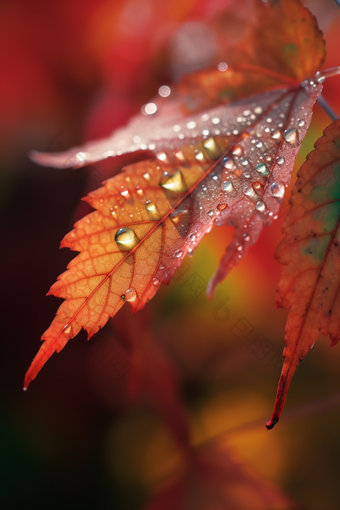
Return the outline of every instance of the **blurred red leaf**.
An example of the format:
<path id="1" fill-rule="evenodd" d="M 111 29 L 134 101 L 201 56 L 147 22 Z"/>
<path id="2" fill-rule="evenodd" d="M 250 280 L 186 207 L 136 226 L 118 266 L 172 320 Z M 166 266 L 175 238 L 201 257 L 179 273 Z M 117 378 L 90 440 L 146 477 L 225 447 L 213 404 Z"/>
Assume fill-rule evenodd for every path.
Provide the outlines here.
<path id="1" fill-rule="evenodd" d="M 292 377 L 296 369 L 316 340 L 319 332 L 331 338 L 333 346 L 340 340 L 340 231 L 339 226 L 340 210 L 340 119 L 327 126 L 323 136 L 315 143 L 316 149 L 307 156 L 307 160 L 298 172 L 298 179 L 292 191 L 291 206 L 283 226 L 284 238 L 275 252 L 279 262 L 286 265 L 279 284 L 276 305 L 289 308 L 286 330 L 283 368 L 280 379 L 273 414 L 266 428 L 272 428 L 279 419 L 282 412 Z"/>
<path id="2" fill-rule="evenodd" d="M 285 510 L 296 508 L 295 504 L 286 496 L 252 473 L 242 465 L 233 460 L 227 450 L 218 445 L 213 444 L 202 447 L 193 452 L 184 473 L 171 484 L 155 494 L 150 504 L 146 506 L 145 510 L 171 510 L 175 508 L 179 510 L 246 510 L 250 509 L 255 510 Z"/>

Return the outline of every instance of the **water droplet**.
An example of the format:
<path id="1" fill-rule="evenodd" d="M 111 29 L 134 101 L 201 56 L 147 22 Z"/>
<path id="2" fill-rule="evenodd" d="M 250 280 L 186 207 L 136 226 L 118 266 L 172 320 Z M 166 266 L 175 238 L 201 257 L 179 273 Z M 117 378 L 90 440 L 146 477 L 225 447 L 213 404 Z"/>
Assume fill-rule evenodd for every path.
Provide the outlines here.
<path id="1" fill-rule="evenodd" d="M 253 111 L 254 111 L 255 114 L 261 114 L 262 112 L 262 107 L 260 106 L 256 106 L 258 107 L 255 107 Z"/>
<path id="2" fill-rule="evenodd" d="M 241 156 L 243 152 L 242 147 L 240 145 L 236 145 L 232 147 L 232 151 L 231 151 L 233 155 L 237 156 Z"/>
<path id="3" fill-rule="evenodd" d="M 243 166 L 247 166 L 249 164 L 248 160 L 244 159 L 245 160 L 241 160 L 243 161 L 241 162 Z"/>
<path id="4" fill-rule="evenodd" d="M 261 190 L 262 188 L 262 184 L 260 182 L 256 182 L 253 184 L 253 188 L 256 190 Z"/>
<path id="5" fill-rule="evenodd" d="M 233 190 L 233 186 L 231 181 L 224 181 L 222 184 L 222 190 L 228 192 L 234 191 Z"/>
<path id="6" fill-rule="evenodd" d="M 181 171 L 178 169 L 174 174 L 170 174 L 166 172 L 163 175 L 161 180 L 159 184 L 163 188 L 170 191 L 177 192 L 184 192 L 188 189 Z"/>
<path id="7" fill-rule="evenodd" d="M 152 103 L 148 103 L 142 106 L 141 111 L 143 115 L 151 115 L 156 113 L 157 109 L 157 108 L 156 104 L 151 102 Z"/>
<path id="8" fill-rule="evenodd" d="M 167 97 L 171 94 L 171 90 L 169 86 L 164 85 L 159 88 L 158 92 L 161 97 Z"/>
<path id="9" fill-rule="evenodd" d="M 302 119 L 298 119 L 297 123 L 298 127 L 303 127 L 305 123 L 306 122 Z"/>
<path id="10" fill-rule="evenodd" d="M 195 121 L 191 121 L 187 123 L 186 126 L 189 129 L 194 129 L 196 127 L 196 123 Z"/>
<path id="11" fill-rule="evenodd" d="M 265 204 L 261 201 L 259 200 L 256 204 L 256 209 L 261 212 L 264 212 L 266 209 Z"/>
<path id="12" fill-rule="evenodd" d="M 186 161 L 186 159 L 182 151 L 177 151 L 175 154 L 176 157 L 179 161 L 184 162 Z"/>
<path id="13" fill-rule="evenodd" d="M 158 279 L 154 278 L 153 279 L 153 285 L 157 286 L 158 284 L 159 286 L 160 281 Z"/>
<path id="14" fill-rule="evenodd" d="M 157 153 L 156 155 L 157 159 L 168 164 L 169 164 L 169 160 L 167 155 L 166 153 L 162 151 L 162 152 Z"/>
<path id="15" fill-rule="evenodd" d="M 208 216 L 211 217 L 215 214 L 214 213 L 211 209 L 209 212 L 208 210 Z"/>
<path id="16" fill-rule="evenodd" d="M 150 180 L 150 176 L 148 172 L 147 172 L 143 174 L 143 177 L 147 180 L 149 181 Z"/>
<path id="17" fill-rule="evenodd" d="M 227 208 L 227 204 L 222 203 L 224 204 L 219 204 L 217 205 L 217 209 L 220 211 L 222 211 Z"/>
<path id="18" fill-rule="evenodd" d="M 212 119 L 212 123 L 216 125 L 220 123 L 220 119 L 219 117 L 215 117 Z"/>
<path id="19" fill-rule="evenodd" d="M 145 204 L 145 208 L 149 219 L 153 221 L 157 221 L 158 220 L 162 217 L 161 216 L 156 206 L 152 201 L 148 200 Z"/>
<path id="20" fill-rule="evenodd" d="M 204 122 L 208 121 L 210 117 L 209 118 L 209 114 L 203 114 L 201 117 L 201 118 Z"/>
<path id="21" fill-rule="evenodd" d="M 278 198 L 282 198 L 284 195 L 285 191 L 285 187 L 283 183 L 278 181 L 279 182 L 275 182 L 271 185 L 270 190 L 271 195 Z"/>
<path id="22" fill-rule="evenodd" d="M 178 250 L 174 253 L 174 257 L 179 258 L 181 258 L 183 256 L 183 252 L 182 250 Z"/>
<path id="23" fill-rule="evenodd" d="M 116 232 L 115 236 L 115 240 L 120 249 L 125 250 L 130 250 L 136 246 L 140 240 L 139 239 L 133 230 L 129 228 L 121 228 Z"/>
<path id="24" fill-rule="evenodd" d="M 204 155 L 202 151 L 196 150 L 194 153 L 194 155 L 195 159 L 201 162 L 204 162 L 206 160 Z"/>
<path id="25" fill-rule="evenodd" d="M 270 117 L 266 119 L 267 124 L 268 123 L 271 123 L 272 121 L 272 117 L 271 119 Z"/>
<path id="26" fill-rule="evenodd" d="M 261 148 L 263 145 L 264 144 L 260 141 L 258 141 L 257 143 L 256 141 L 256 146 L 257 148 Z"/>
<path id="27" fill-rule="evenodd" d="M 245 110 L 243 113 L 244 116 L 246 117 L 250 115 L 251 115 L 251 111 L 249 110 Z"/>
<path id="28" fill-rule="evenodd" d="M 70 324 L 66 324 L 63 329 L 63 334 L 68 335 L 71 333 L 71 329 L 72 329 Z"/>
<path id="29" fill-rule="evenodd" d="M 137 296 L 137 294 L 136 290 L 132 287 L 125 292 L 124 296 L 124 300 L 128 302 L 132 302 L 136 300 Z"/>
<path id="30" fill-rule="evenodd" d="M 281 156 L 276 159 L 277 164 L 281 166 L 283 165 L 285 161 L 283 157 Z"/>
<path id="31" fill-rule="evenodd" d="M 128 190 L 124 190 L 123 192 L 122 190 L 120 194 L 125 197 L 128 197 L 129 195 L 129 191 Z"/>
<path id="32" fill-rule="evenodd" d="M 260 163 L 258 164 L 257 164 L 256 168 L 259 173 L 264 176 L 269 175 L 269 171 L 267 167 L 264 163 Z"/>
<path id="33" fill-rule="evenodd" d="M 250 185 L 245 185 L 243 189 L 243 192 L 247 197 L 254 198 L 256 195 L 253 189 Z"/>
<path id="34" fill-rule="evenodd" d="M 288 143 L 292 145 L 295 145 L 297 141 L 297 132 L 296 128 L 293 128 L 285 130 L 284 135 L 284 140 Z"/>
<path id="35" fill-rule="evenodd" d="M 225 62 L 220 62 L 218 65 L 218 70 L 222 72 L 225 72 L 228 68 L 228 64 Z"/>
<path id="36" fill-rule="evenodd" d="M 251 174 L 248 172 L 244 173 L 243 175 L 246 179 L 250 179 L 251 178 Z"/>
<path id="37" fill-rule="evenodd" d="M 181 130 L 181 126 L 177 124 L 178 125 L 174 125 L 173 127 L 173 131 L 175 132 L 179 132 Z"/>
<path id="38" fill-rule="evenodd" d="M 280 140 L 282 135 L 280 130 L 278 129 L 276 130 L 272 133 L 271 137 L 276 140 Z"/>
<path id="39" fill-rule="evenodd" d="M 133 137 L 133 141 L 135 144 L 139 144 L 141 142 L 141 138 L 140 137 L 136 135 L 136 136 Z"/>
<path id="40" fill-rule="evenodd" d="M 203 146 L 207 153 L 210 159 L 217 159 L 221 154 L 221 149 L 219 145 L 218 145 L 213 137 L 209 137 L 211 138 L 207 138 L 203 143 Z"/>
<path id="41" fill-rule="evenodd" d="M 315 75 L 315 78 L 318 83 L 322 83 L 324 82 L 326 77 L 324 75 L 323 76 L 319 70 Z"/>
<path id="42" fill-rule="evenodd" d="M 233 160 L 227 157 L 223 160 L 223 164 L 226 169 L 233 172 L 234 171 L 235 171 L 237 167 L 236 166 L 233 161 Z"/>

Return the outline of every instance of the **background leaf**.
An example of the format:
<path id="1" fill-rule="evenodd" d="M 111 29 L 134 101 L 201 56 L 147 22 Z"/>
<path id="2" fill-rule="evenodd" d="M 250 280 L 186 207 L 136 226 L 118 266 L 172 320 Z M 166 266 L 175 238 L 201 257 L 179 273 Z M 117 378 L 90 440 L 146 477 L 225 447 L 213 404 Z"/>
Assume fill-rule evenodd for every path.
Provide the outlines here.
<path id="1" fill-rule="evenodd" d="M 275 252 L 279 262 L 286 265 L 279 284 L 276 304 L 290 309 L 286 327 L 284 361 L 272 418 L 267 424 L 267 428 L 272 428 L 280 417 L 292 377 L 296 369 L 316 340 L 319 332 L 330 337 L 334 346 L 340 338 L 340 299 L 339 295 L 340 281 L 340 233 L 339 229 L 340 209 L 340 120 L 336 120 L 324 132 L 324 136 L 315 143 L 315 150 L 307 156 L 307 160 L 298 172 L 298 179 L 292 191 L 291 208 L 285 220 L 283 228 L 285 236 Z"/>

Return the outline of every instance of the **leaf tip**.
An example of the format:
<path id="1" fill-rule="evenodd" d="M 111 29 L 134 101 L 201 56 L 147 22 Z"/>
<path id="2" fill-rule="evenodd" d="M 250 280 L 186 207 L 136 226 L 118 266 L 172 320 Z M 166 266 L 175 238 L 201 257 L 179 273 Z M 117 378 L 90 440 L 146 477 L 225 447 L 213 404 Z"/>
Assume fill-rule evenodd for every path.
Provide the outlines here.
<path id="1" fill-rule="evenodd" d="M 273 429 L 274 426 L 278 423 L 279 419 L 280 418 L 274 417 L 272 417 L 267 423 L 266 421 L 266 426 L 267 430 L 269 430 Z"/>

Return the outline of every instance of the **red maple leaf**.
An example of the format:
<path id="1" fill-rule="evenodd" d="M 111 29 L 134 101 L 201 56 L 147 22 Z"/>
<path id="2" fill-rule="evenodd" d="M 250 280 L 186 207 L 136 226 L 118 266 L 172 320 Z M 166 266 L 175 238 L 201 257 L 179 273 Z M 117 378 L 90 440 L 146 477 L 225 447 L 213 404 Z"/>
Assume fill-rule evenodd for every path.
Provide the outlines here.
<path id="1" fill-rule="evenodd" d="M 172 89 L 164 87 L 160 97 L 143 106 L 142 114 L 134 118 L 127 127 L 116 131 L 110 138 L 59 154 L 33 154 L 36 161 L 58 167 L 79 166 L 124 153 L 136 151 L 147 151 L 155 158 L 127 166 L 122 173 L 106 181 L 103 187 L 89 194 L 86 199 L 95 211 L 75 224 L 75 229 L 64 238 L 61 245 L 80 252 L 48 292 L 65 299 L 51 325 L 41 339 L 45 341 L 26 375 L 26 388 L 53 352 L 58 351 L 83 328 L 92 336 L 128 301 L 134 313 L 153 297 L 162 282 L 167 284 L 187 253 L 191 254 L 204 235 L 210 231 L 214 222 L 218 225 L 228 224 L 235 228 L 234 238 L 222 259 L 218 271 L 209 284 L 208 295 L 212 296 L 215 287 L 242 258 L 250 245 L 256 242 L 263 225 L 269 225 L 276 216 L 289 181 L 296 154 L 310 123 L 313 106 L 323 87 L 317 79 L 307 79 L 298 85 L 297 79 L 316 72 L 323 58 L 324 50 L 322 36 L 309 12 L 296 0 L 288 0 L 284 5 L 254 0 L 252 4 L 255 19 L 248 32 L 238 45 L 230 38 L 235 54 L 243 57 L 243 62 L 229 66 L 222 63 L 217 70 L 197 73 Z M 282 43 L 295 40 L 295 50 L 283 49 Z M 294 31 L 297 27 L 305 34 L 306 38 L 297 37 Z M 213 97 L 207 101 L 203 91 L 214 91 Z M 283 21 L 283 33 L 277 36 L 277 27 Z M 280 75 L 277 70 L 282 65 L 288 76 Z M 259 30 L 266 31 L 267 37 L 260 37 Z M 260 48 L 269 51 L 264 58 Z M 311 58 L 310 47 L 316 49 Z M 231 21 L 226 16 L 225 27 Z M 270 68 L 261 67 L 266 62 Z"/>

